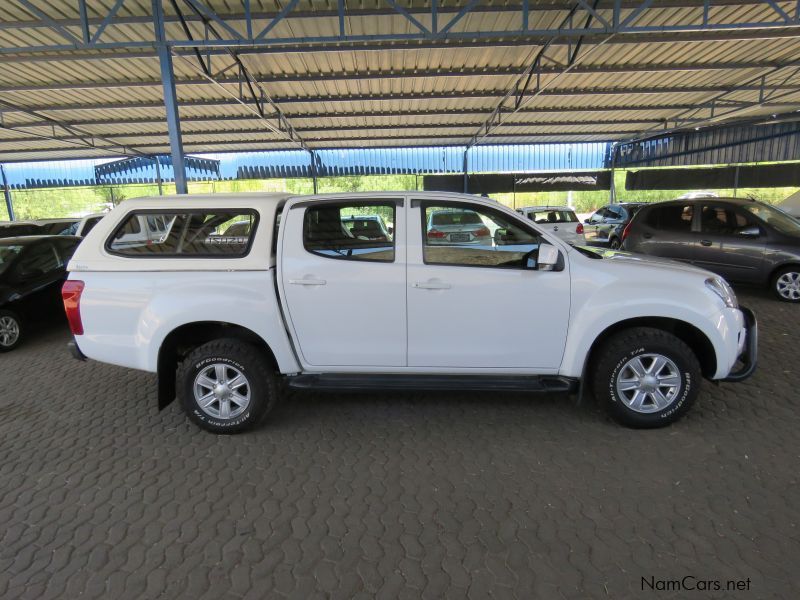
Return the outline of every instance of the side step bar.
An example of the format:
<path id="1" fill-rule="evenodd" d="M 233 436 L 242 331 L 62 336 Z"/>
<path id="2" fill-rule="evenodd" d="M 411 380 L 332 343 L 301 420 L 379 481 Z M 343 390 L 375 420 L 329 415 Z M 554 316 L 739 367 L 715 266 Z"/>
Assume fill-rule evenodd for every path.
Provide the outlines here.
<path id="1" fill-rule="evenodd" d="M 439 391 L 443 390 L 466 391 L 545 392 L 543 393 L 574 392 L 578 386 L 578 380 L 559 376 L 459 375 L 395 374 L 347 374 L 332 373 L 328 374 L 302 374 L 290 377 L 286 380 L 291 389 L 338 391 L 405 390 L 422 391 Z"/>

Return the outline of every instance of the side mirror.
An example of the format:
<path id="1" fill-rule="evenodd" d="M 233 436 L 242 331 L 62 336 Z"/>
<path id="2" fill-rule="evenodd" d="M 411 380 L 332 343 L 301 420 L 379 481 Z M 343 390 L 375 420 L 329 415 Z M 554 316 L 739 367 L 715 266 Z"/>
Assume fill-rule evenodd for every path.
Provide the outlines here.
<path id="1" fill-rule="evenodd" d="M 584 220 L 585 225 L 586 224 L 590 224 L 592 222 L 590 218 L 588 218 Z"/>
<path id="2" fill-rule="evenodd" d="M 394 231 L 394 230 L 393 226 L 389 226 L 388 225 L 387 230 L 390 235 L 393 235 Z"/>
<path id="3" fill-rule="evenodd" d="M 758 237 L 760 234 L 760 229 L 756 226 L 750 226 L 738 231 L 738 235 L 745 237 Z"/>
<path id="4" fill-rule="evenodd" d="M 549 244 L 540 244 L 538 251 L 538 261 L 537 269 L 541 271 L 553 271 L 559 262 L 559 251 L 557 247 Z"/>

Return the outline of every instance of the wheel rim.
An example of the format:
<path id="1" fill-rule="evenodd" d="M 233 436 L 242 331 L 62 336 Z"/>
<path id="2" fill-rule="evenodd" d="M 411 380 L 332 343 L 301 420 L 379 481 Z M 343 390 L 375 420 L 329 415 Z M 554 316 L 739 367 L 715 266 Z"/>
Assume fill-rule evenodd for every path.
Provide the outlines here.
<path id="1" fill-rule="evenodd" d="M 674 362 L 666 356 L 659 354 L 643 354 L 628 361 L 620 370 L 617 376 L 616 387 L 619 397 L 630 409 L 640 413 L 652 413 L 660 411 L 671 405 L 679 395 L 682 387 L 682 379 L 680 371 Z"/>
<path id="2" fill-rule="evenodd" d="M 794 301 L 800 300 L 800 272 L 788 272 L 781 275 L 776 282 L 776 289 L 779 295 L 783 298 Z"/>
<path id="3" fill-rule="evenodd" d="M 208 415 L 214 418 L 227 420 L 236 418 L 246 411 L 249 406 L 251 397 L 251 388 L 247 379 L 241 371 L 227 364 L 216 363 L 203 368 L 195 378 L 193 387 L 195 400 L 200 409 Z"/>
<path id="4" fill-rule="evenodd" d="M 613 240 L 610 244 L 610 248 L 615 250 L 620 248 L 620 244 L 619 241 L 615 240 Z"/>
<path id="5" fill-rule="evenodd" d="M 13 317 L 5 316 L 0 318 L 0 346 L 9 347 L 15 344 L 19 338 L 19 325 Z"/>

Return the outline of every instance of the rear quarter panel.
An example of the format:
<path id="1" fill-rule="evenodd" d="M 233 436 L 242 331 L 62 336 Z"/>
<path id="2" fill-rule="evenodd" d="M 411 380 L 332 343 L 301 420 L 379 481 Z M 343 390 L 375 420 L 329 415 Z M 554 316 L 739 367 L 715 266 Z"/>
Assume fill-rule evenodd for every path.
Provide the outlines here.
<path id="1" fill-rule="evenodd" d="M 276 296 L 274 269 L 254 271 L 203 271 L 95 272 L 73 273 L 70 278 L 84 280 L 85 286 L 81 299 L 81 313 L 85 334 L 76 338 L 79 348 L 89 358 L 125 367 L 156 372 L 158 353 L 163 341 L 170 332 L 185 324 L 208 321 L 229 323 L 249 329 L 261 337 L 273 351 L 281 372 L 299 371 L 285 328 Z"/>

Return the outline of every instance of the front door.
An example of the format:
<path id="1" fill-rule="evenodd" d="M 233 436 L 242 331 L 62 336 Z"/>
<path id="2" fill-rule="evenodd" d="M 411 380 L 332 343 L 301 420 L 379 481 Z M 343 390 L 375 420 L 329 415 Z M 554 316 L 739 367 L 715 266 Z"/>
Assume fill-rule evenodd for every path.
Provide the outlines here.
<path id="1" fill-rule="evenodd" d="M 345 200 L 294 203 L 284 210 L 282 247 L 279 256 L 280 280 L 288 318 L 305 364 L 311 367 L 406 367 L 406 293 L 404 209 L 402 200 Z M 352 221 L 379 222 L 379 234 L 362 235 L 359 230 L 347 227 Z"/>
<path id="2" fill-rule="evenodd" d="M 559 369 L 565 344 L 570 306 L 570 282 L 568 264 L 560 271 L 534 271 L 536 251 L 543 240 L 533 228 L 498 209 L 468 202 L 439 200 L 414 200 L 408 212 L 408 366 L 417 368 L 428 367 L 468 368 L 501 373 L 505 370 L 548 373 Z M 439 222 L 463 224 L 463 231 L 450 231 L 442 237 Z"/>
<path id="3" fill-rule="evenodd" d="M 702 205 L 699 215 L 699 240 L 695 248 L 695 265 L 719 274 L 729 281 L 747 282 L 760 282 L 763 278 L 761 271 L 765 249 L 765 235 L 756 222 L 732 206 L 721 203 L 710 202 Z"/>

